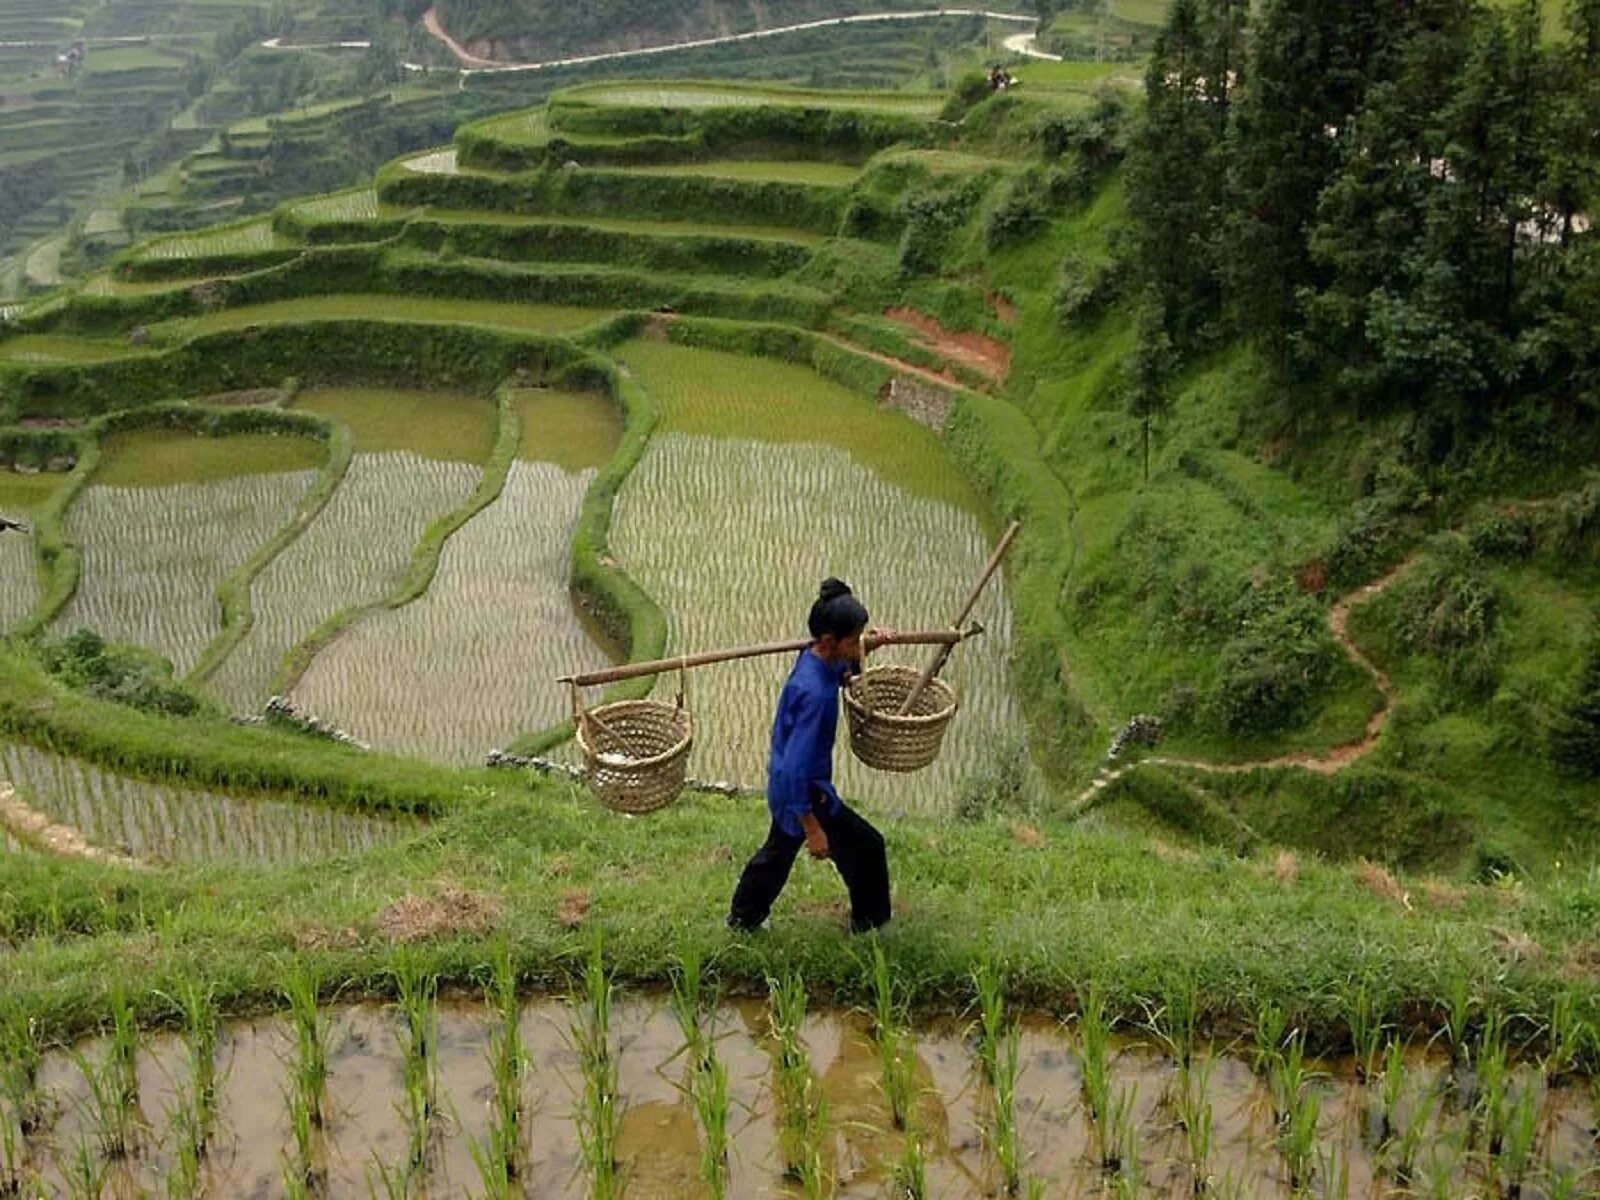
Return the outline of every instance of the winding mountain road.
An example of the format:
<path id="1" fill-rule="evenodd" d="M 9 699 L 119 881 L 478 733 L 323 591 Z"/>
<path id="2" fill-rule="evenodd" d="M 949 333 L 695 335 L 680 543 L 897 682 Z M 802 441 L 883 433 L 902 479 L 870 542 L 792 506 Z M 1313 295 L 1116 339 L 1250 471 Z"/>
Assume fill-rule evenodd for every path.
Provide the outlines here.
<path id="1" fill-rule="evenodd" d="M 444 29 L 434 7 L 424 13 L 423 22 L 429 34 L 447 47 L 460 64 L 460 68 L 433 68 L 422 64 L 406 63 L 405 68 L 415 71 L 459 69 L 462 75 L 539 71 L 730 44 L 837 26 L 889 21 L 911 21 L 953 16 L 981 16 L 990 20 L 1037 25 L 1037 18 L 1032 15 L 964 7 L 861 14 L 822 19 L 733 34 L 535 62 L 501 63 L 472 54 Z M 1027 56 L 1043 58 L 1054 57 L 1035 50 L 1017 50 Z M 1009 49 L 1019 39 L 1009 38 L 1005 43 Z"/>

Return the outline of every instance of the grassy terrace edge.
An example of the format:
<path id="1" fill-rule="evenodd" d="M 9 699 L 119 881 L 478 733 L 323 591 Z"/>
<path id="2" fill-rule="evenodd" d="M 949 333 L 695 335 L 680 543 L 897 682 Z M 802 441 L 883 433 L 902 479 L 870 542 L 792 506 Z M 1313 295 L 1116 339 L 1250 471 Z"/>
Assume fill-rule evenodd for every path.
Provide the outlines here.
<path id="1" fill-rule="evenodd" d="M 435 771 L 403 760 L 368 758 L 255 730 L 231 730 L 228 739 L 254 761 L 293 754 L 295 775 L 337 780 L 358 765 L 443 815 L 425 832 L 396 846 L 283 871 L 132 871 L 26 855 L 9 871 L 0 921 L 17 948 L 0 960 L 0 993 L 59 1037 L 96 1029 L 127 955 L 138 957 L 141 988 L 133 999 L 148 1024 L 174 1020 L 168 1001 L 185 979 L 209 980 L 223 1009 L 239 1014 L 279 1006 L 283 976 L 294 962 L 309 966 L 347 998 L 389 995 L 399 957 L 439 974 L 446 985 L 475 990 L 498 937 L 510 940 L 522 982 L 533 989 L 565 987 L 570 966 L 599 933 L 620 982 L 649 987 L 667 980 L 685 947 L 700 951 L 725 991 L 759 994 L 768 975 L 800 968 L 814 994 L 845 1005 L 867 999 L 862 947 L 841 935 L 835 883 L 825 871 L 802 870 L 766 937 L 735 939 L 720 924 L 739 848 L 758 841 L 767 819 L 761 805 L 694 796 L 644 822 L 604 818 L 568 784 L 500 774 Z M 1600 988 L 1565 968 L 1584 948 L 1596 883 L 1572 879 L 1514 898 L 1484 886 L 1447 905 L 1406 906 L 1368 891 L 1352 870 L 1310 861 L 1285 878 L 1272 860 L 1138 845 L 1113 832 L 1047 821 L 1023 842 L 1008 822 L 990 820 L 958 827 L 913 817 L 890 826 L 900 910 L 882 939 L 896 972 L 915 981 L 924 1011 L 958 1011 L 972 998 L 971 970 L 985 960 L 1003 966 L 1014 1003 L 1042 1012 L 1066 1012 L 1092 981 L 1130 1022 L 1161 1000 L 1194 991 L 1205 1029 L 1223 1038 L 1245 1031 L 1261 1005 L 1278 1005 L 1325 1051 L 1348 1045 L 1348 1016 L 1358 991 L 1396 1032 L 1421 1039 L 1443 1023 L 1442 996 L 1467 995 L 1475 1021 L 1490 1011 L 1510 1015 L 1515 1037 L 1537 1040 L 1539 1022 L 1562 996 L 1591 1020 L 1600 1012 Z M 396 944 L 383 933 L 382 912 L 407 896 L 427 901 L 456 889 L 467 879 L 498 929 L 447 931 L 432 941 Z M 100 723 L 95 704 L 60 695 L 14 656 L 0 658 L 0 720 L 12 724 L 21 686 L 41 684 L 63 727 Z M 579 895 L 589 904 L 581 929 L 561 920 L 561 902 Z M 1543 950 L 1520 958 L 1506 950 L 1507 926 Z M 140 722 L 121 739 L 172 738 Z"/>

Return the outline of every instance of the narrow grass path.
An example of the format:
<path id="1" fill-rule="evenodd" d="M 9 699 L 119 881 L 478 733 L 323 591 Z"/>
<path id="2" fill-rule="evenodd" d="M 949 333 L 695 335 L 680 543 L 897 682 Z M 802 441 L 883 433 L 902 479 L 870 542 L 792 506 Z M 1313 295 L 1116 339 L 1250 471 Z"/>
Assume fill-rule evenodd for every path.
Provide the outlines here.
<path id="1" fill-rule="evenodd" d="M 1240 774 L 1263 769 L 1300 769 L 1323 775 L 1334 775 L 1371 754 L 1394 709 L 1392 679 L 1357 646 L 1347 630 L 1351 611 L 1378 596 L 1409 573 L 1420 560 L 1420 553 L 1413 553 L 1382 577 L 1359 588 L 1338 600 L 1328 614 L 1327 623 L 1331 634 L 1346 656 L 1371 677 L 1383 700 L 1370 717 L 1360 738 L 1317 754 L 1292 753 L 1268 759 L 1229 763 L 1154 755 L 1116 768 L 1103 767 L 1089 786 L 1077 796 L 1072 810 L 1081 812 L 1116 781 L 1142 766 L 1162 766 L 1192 770 L 1214 775 Z"/>
<path id="2" fill-rule="evenodd" d="M 17 796 L 13 786 L 0 780 L 0 824 L 20 842 L 54 856 L 131 869 L 142 869 L 144 864 L 135 859 L 89 844 L 75 828 L 55 823 Z"/>

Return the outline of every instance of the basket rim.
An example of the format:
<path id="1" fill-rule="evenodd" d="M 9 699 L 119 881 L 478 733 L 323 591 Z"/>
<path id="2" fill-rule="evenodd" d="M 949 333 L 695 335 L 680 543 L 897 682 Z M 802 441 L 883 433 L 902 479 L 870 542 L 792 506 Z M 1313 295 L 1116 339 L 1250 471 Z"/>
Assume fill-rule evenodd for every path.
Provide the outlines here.
<path id="1" fill-rule="evenodd" d="M 843 689 L 845 702 L 848 708 L 865 719 L 896 727 L 919 727 L 948 721 L 960 706 L 959 697 L 951 686 L 935 676 L 928 682 L 928 688 L 942 691 L 948 698 L 948 704 L 933 713 L 903 715 L 869 709 L 855 696 L 855 681 Z M 855 678 L 861 679 L 874 672 L 895 673 L 914 673 L 920 676 L 918 669 L 900 664 L 884 664 L 869 668 Z"/>
<path id="2" fill-rule="evenodd" d="M 624 764 L 605 764 L 609 770 L 638 771 L 664 764 L 683 754 L 692 744 L 694 733 L 694 722 L 692 714 L 688 709 L 656 700 L 643 699 L 618 701 L 592 709 L 593 714 L 602 714 L 622 708 L 654 707 L 668 709 L 683 716 L 685 727 L 683 736 L 670 747 L 648 758 L 631 760 Z M 576 738 L 587 760 L 597 760 L 600 755 L 585 736 L 585 722 L 579 718 L 576 722 Z"/>

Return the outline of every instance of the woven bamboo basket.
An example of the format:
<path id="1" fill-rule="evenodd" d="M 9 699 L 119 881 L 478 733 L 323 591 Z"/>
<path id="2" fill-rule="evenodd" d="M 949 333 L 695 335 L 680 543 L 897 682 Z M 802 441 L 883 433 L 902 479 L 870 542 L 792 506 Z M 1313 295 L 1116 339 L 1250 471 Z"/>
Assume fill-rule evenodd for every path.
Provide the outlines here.
<path id="1" fill-rule="evenodd" d="M 919 669 L 903 665 L 881 665 L 866 670 L 843 691 L 852 751 L 858 759 L 873 769 L 902 773 L 914 772 L 928 766 L 937 758 L 947 726 L 960 705 L 955 690 L 938 678 L 931 679 L 914 705 L 912 712 L 902 716 L 897 712 L 921 675 Z"/>
<path id="2" fill-rule="evenodd" d="M 576 704 L 576 738 L 585 758 L 585 778 L 596 799 L 615 811 L 636 814 L 652 812 L 671 804 L 684 789 L 689 751 L 694 737 L 693 718 L 681 691 L 675 704 L 654 700 L 621 700 L 589 711 Z"/>

